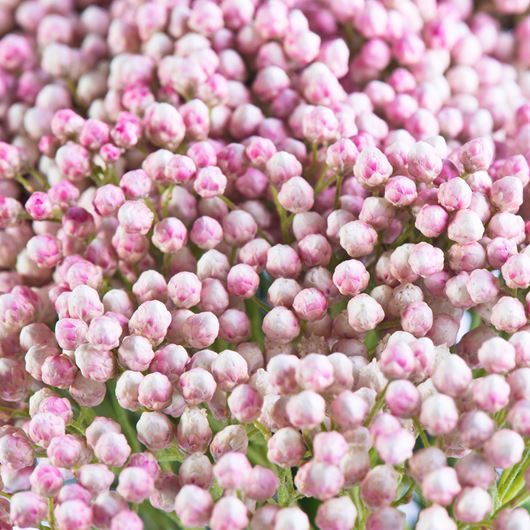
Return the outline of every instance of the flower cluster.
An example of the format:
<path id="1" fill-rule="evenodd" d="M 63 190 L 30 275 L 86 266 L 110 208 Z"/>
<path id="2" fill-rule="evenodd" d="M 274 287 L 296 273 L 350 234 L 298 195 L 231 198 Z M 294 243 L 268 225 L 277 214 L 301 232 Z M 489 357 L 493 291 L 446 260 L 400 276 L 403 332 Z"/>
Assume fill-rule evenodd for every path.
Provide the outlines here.
<path id="1" fill-rule="evenodd" d="M 0 439 L 0 529 L 25 528 L 130 530 L 207 527 L 212 530 L 403 530 L 412 524 L 418 530 L 529 530 L 530 487 L 530 101 L 530 0 L 440 0 L 115 0 L 98 5 L 85 0 L 7 0 L 0 3 Z M 419 512 L 407 523 L 405 507 Z"/>

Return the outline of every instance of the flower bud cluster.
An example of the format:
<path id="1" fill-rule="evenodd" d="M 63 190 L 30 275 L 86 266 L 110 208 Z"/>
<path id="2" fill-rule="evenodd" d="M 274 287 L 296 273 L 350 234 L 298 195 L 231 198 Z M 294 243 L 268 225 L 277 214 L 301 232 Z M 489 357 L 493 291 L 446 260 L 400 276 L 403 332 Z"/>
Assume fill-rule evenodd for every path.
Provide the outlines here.
<path id="1" fill-rule="evenodd" d="M 155 528 L 208 528 L 212 530 L 464 530 L 529 530 L 530 481 L 530 1 L 238 0 L 137 1 L 5 0 L 0 7 L 0 529 L 48 527 L 57 530 L 139 530 Z M 411 504 L 419 509 L 416 520 L 405 520 Z"/>

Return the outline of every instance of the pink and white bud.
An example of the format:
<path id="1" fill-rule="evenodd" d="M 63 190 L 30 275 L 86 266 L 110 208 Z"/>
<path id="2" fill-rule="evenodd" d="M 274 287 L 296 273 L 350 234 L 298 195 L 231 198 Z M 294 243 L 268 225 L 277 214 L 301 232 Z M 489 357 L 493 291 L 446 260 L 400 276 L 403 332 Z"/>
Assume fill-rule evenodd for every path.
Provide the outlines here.
<path id="1" fill-rule="evenodd" d="M 202 527 L 207 525 L 213 506 L 213 501 L 210 494 L 207 490 L 194 485 L 189 484 L 182 487 L 175 499 L 175 510 L 183 524 L 189 527 Z"/>

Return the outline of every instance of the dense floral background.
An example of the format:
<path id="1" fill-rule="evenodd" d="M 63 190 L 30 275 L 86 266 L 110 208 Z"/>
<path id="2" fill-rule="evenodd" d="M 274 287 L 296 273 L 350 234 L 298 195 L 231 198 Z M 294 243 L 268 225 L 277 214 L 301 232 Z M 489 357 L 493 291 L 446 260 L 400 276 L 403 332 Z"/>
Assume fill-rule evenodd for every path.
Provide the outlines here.
<path id="1" fill-rule="evenodd" d="M 0 0 L 0 530 L 16 528 L 67 530 L 121 530 L 205 528 L 223 530 L 530 530 L 530 0 L 101 0 Z"/>

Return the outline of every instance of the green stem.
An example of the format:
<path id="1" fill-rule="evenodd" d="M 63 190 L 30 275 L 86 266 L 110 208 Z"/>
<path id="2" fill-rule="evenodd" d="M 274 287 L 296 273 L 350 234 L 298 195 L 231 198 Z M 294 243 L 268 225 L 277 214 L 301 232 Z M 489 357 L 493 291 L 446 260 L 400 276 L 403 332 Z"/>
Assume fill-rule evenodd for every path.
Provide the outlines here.
<path id="1" fill-rule="evenodd" d="M 364 530 L 365 507 L 360 495 L 360 486 L 356 486 L 351 489 L 350 496 L 357 510 L 357 517 L 355 527 L 356 530 Z"/>
<path id="2" fill-rule="evenodd" d="M 130 292 L 132 292 L 132 284 L 126 277 L 120 269 L 118 268 L 115 273 L 115 274 L 121 281 L 123 283 L 125 288 Z"/>
<path id="3" fill-rule="evenodd" d="M 49 188 L 48 182 L 46 180 L 40 172 L 33 168 L 32 168 L 27 171 L 39 182 L 39 183 L 45 190 Z"/>
<path id="4" fill-rule="evenodd" d="M 314 196 L 316 197 L 319 195 L 335 181 L 338 175 L 334 175 L 330 178 L 326 180 L 327 169 L 328 169 L 326 165 L 322 170 L 314 189 Z"/>
<path id="5" fill-rule="evenodd" d="M 400 320 L 395 319 L 395 320 L 386 321 L 379 324 L 376 329 L 379 331 L 395 328 L 400 326 Z"/>
<path id="6" fill-rule="evenodd" d="M 424 447 L 426 448 L 430 446 L 430 444 L 426 434 L 418 419 L 415 416 L 413 419 L 414 428 L 415 427 L 421 440 Z"/>
<path id="7" fill-rule="evenodd" d="M 264 342 L 263 338 L 263 334 L 261 330 L 262 320 L 260 312 L 260 308 L 259 304 L 254 301 L 256 300 L 252 299 L 245 300 L 245 307 L 250 320 L 251 330 L 251 336 L 252 340 L 258 344 L 263 348 Z"/>
<path id="8" fill-rule="evenodd" d="M 401 496 L 391 504 L 394 506 L 398 506 L 401 505 L 405 500 L 406 502 L 409 496 L 413 491 L 415 487 L 415 483 L 414 480 L 410 479 L 411 481 L 410 483 Z"/>
<path id="9" fill-rule="evenodd" d="M 153 203 L 150 198 L 146 197 L 145 196 L 144 201 L 145 203 L 152 212 L 154 215 L 154 221 L 155 223 L 159 221 L 159 217 L 155 207 Z"/>
<path id="10" fill-rule="evenodd" d="M 290 224 L 286 210 L 283 207 L 280 203 L 278 197 L 278 191 L 272 184 L 270 187 L 274 202 L 280 221 L 280 225 L 282 237 L 284 243 L 288 243 L 290 240 L 290 236 L 289 232 Z"/>
<path id="11" fill-rule="evenodd" d="M 342 172 L 340 172 L 337 177 L 335 196 L 334 204 L 334 208 L 335 210 L 339 209 L 340 205 L 340 200 L 342 187 L 343 179 L 344 176 Z"/>
<path id="12" fill-rule="evenodd" d="M 24 177 L 22 175 L 18 175 L 15 179 L 17 182 L 21 184 L 28 193 L 33 193 L 35 190 L 31 183 Z"/>
<path id="13" fill-rule="evenodd" d="M 365 427 L 369 427 L 375 417 L 384 405 L 384 401 L 387 388 L 388 388 L 388 383 L 379 394 L 376 399 L 368 416 L 365 422 Z"/>
<path id="14" fill-rule="evenodd" d="M 227 197 L 223 195 L 220 195 L 219 198 L 230 208 L 228 209 L 234 210 L 238 208 L 236 204 L 230 199 Z"/>
<path id="15" fill-rule="evenodd" d="M 174 185 L 169 185 L 164 191 L 162 196 L 161 211 L 162 218 L 167 218 L 169 214 L 169 205 L 171 201 L 173 194 Z"/>
<path id="16" fill-rule="evenodd" d="M 55 530 L 54 506 L 53 498 L 49 498 L 48 501 L 48 520 L 51 530 Z"/>
<path id="17" fill-rule="evenodd" d="M 268 313 L 270 311 L 270 307 L 260 300 L 255 296 L 254 295 L 251 299 L 253 303 L 257 305 L 260 309 Z"/>
<path id="18" fill-rule="evenodd" d="M 116 419 L 123 429 L 123 433 L 127 439 L 130 446 L 133 452 L 141 452 L 141 446 L 138 440 L 136 429 L 131 424 L 126 410 L 121 407 L 117 400 L 115 391 L 116 389 L 116 385 L 114 381 L 108 383 L 108 389 L 109 397 Z"/>
<path id="19" fill-rule="evenodd" d="M 27 411 L 20 409 L 16 409 L 4 406 L 0 406 L 0 411 L 5 412 L 10 414 L 14 417 L 22 417 L 26 418 L 29 417 L 29 413 Z"/>
<path id="20" fill-rule="evenodd" d="M 516 496 L 502 504 L 493 514 L 492 518 L 495 518 L 498 513 L 507 508 L 514 508 L 519 506 L 525 503 L 530 497 L 530 492 L 523 488 Z"/>
<path id="21" fill-rule="evenodd" d="M 499 496 L 502 502 L 504 502 L 518 477 L 526 471 L 526 469 L 530 463 L 530 450 L 527 449 L 522 460 L 519 463 L 504 471 L 499 482 L 498 488 Z"/>
<path id="22" fill-rule="evenodd" d="M 295 497 L 295 490 L 293 481 L 292 476 L 291 468 L 290 467 L 286 468 L 278 468 L 278 475 L 280 479 L 280 486 L 278 492 L 278 501 L 281 506 L 289 506 Z"/>
<path id="23" fill-rule="evenodd" d="M 271 437 L 271 433 L 269 431 L 262 423 L 257 420 L 253 422 L 254 427 L 261 433 L 265 440 L 267 440 Z"/>

